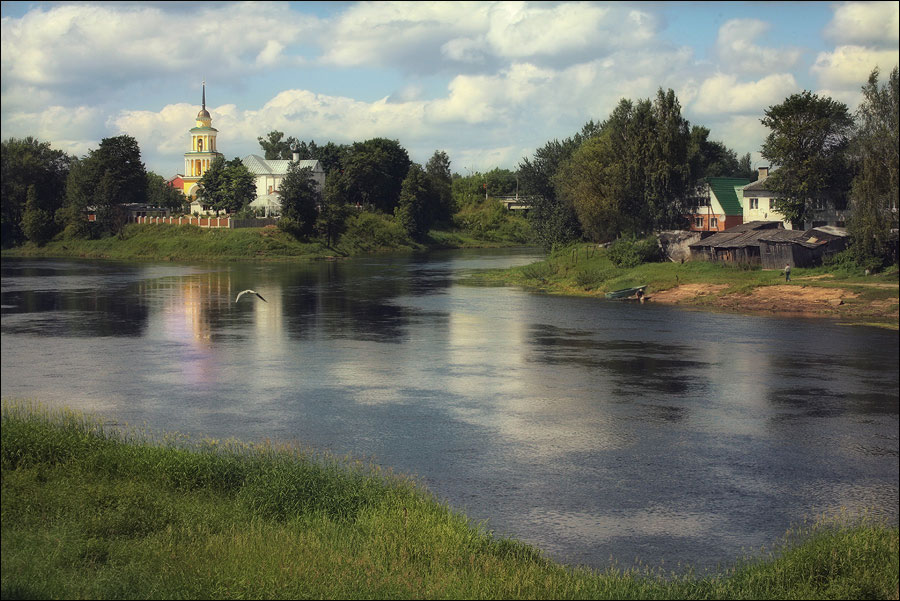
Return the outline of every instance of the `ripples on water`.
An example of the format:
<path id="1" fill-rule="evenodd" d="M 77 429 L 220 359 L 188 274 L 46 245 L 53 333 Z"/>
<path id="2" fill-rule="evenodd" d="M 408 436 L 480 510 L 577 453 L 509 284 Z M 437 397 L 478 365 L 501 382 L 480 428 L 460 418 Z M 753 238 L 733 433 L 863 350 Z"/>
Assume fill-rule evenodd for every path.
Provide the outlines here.
<path id="1" fill-rule="evenodd" d="M 624 565 L 637 558 L 649 565 L 712 567 L 777 540 L 791 525 L 824 513 L 868 508 L 896 524 L 898 509 L 898 339 L 895 332 L 838 326 L 828 321 L 713 314 L 645 304 L 542 296 L 511 288 L 466 287 L 457 282 L 464 270 L 531 263 L 535 255 L 520 251 L 469 251 L 417 257 L 385 257 L 306 265 L 166 265 L 4 260 L 2 266 L 2 394 L 97 411 L 119 421 L 215 437 L 295 439 L 341 454 L 352 453 L 419 476 L 435 493 L 499 533 L 527 540 L 565 561 L 603 567 L 613 555 Z M 238 290 L 257 289 L 270 302 L 232 302 Z"/>

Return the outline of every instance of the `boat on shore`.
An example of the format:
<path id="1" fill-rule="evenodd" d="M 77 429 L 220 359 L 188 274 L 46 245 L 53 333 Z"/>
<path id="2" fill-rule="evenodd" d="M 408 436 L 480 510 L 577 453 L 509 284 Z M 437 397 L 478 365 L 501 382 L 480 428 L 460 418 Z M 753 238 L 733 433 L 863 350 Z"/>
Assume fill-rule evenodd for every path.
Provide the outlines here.
<path id="1" fill-rule="evenodd" d="M 623 289 L 610 292 L 604 296 L 608 299 L 615 299 L 628 298 L 635 295 L 639 298 L 643 296 L 647 285 Z"/>

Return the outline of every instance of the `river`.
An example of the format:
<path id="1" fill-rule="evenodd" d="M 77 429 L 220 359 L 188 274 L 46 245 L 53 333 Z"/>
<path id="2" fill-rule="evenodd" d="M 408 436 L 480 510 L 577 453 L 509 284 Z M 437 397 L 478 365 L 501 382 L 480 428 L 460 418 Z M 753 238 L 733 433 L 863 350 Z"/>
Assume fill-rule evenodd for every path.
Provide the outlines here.
<path id="1" fill-rule="evenodd" d="M 116 422 L 206 437 L 294 441 L 341 455 L 351 454 L 418 477 L 435 495 L 501 535 L 530 542 L 560 561 L 597 567 L 639 561 L 650 566 L 711 568 L 775 543 L 791 526 L 824 515 L 867 510 L 896 524 L 898 515 L 898 333 L 811 319 L 744 316 L 655 305 L 541 295 L 514 288 L 468 286 L 459 281 L 469 270 L 527 264 L 539 257 L 533 249 L 459 251 L 312 263 L 168 264 L 6 259 L 2 260 L 2 398 L 29 398 L 93 412 Z M 251 287 L 269 302 L 248 295 L 234 304 L 236 293 Z"/>

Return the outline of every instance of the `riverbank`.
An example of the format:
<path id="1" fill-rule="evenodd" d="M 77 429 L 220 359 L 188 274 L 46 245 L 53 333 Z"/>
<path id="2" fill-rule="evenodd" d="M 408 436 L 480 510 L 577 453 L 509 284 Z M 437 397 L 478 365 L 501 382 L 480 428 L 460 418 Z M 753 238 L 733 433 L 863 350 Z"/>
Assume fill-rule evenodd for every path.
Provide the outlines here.
<path id="1" fill-rule="evenodd" d="M 434 498 L 414 480 L 348 459 L 328 457 L 295 446 L 249 445 L 233 441 L 192 441 L 171 435 L 161 437 L 104 426 L 99 420 L 68 411 L 52 411 L 27 404 L 3 402 L 2 419 L 2 598 L 559 598 L 873 598 L 896 599 L 898 587 L 898 528 L 872 523 L 821 523 L 792 532 L 771 551 L 709 575 L 672 575 L 656 571 L 590 570 L 559 565 L 524 543 L 499 538 Z"/>
<path id="2" fill-rule="evenodd" d="M 435 249 L 486 248 L 521 245 L 521 240 L 509 240 L 498 237 L 479 238 L 462 231 L 432 231 L 424 242 L 410 240 L 401 227 L 391 220 L 380 216 L 366 214 L 353 221 L 352 226 L 335 246 L 329 246 L 318 240 L 301 241 L 275 227 L 235 229 L 209 229 L 186 225 L 148 224 L 129 224 L 121 235 L 94 240 L 72 239 L 56 239 L 42 246 L 30 244 L 2 251 L 2 257 L 86 258 L 93 259 L 170 261 L 303 261 L 330 260 L 381 252 L 418 252 Z"/>
<path id="3" fill-rule="evenodd" d="M 551 294 L 605 298 L 607 292 L 647 284 L 646 301 L 651 302 L 699 307 L 707 309 L 757 314 L 835 318 L 847 323 L 875 325 L 897 329 L 900 322 L 900 284 L 896 267 L 879 274 L 870 276 L 820 267 L 813 269 L 794 268 L 790 282 L 785 282 L 782 271 L 754 269 L 703 262 L 671 263 L 646 263 L 633 268 L 618 268 L 609 259 L 605 250 L 588 244 L 556 252 L 543 261 L 531 265 L 504 270 L 493 270 L 470 274 L 469 283 L 488 285 L 515 285 Z"/>

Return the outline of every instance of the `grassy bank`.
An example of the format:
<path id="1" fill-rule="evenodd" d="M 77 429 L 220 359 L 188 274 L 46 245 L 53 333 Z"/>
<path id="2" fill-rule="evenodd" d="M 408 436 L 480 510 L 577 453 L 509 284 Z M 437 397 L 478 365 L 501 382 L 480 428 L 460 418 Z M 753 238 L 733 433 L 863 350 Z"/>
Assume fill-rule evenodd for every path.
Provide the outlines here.
<path id="1" fill-rule="evenodd" d="M 831 316 L 853 322 L 898 327 L 898 270 L 894 268 L 873 276 L 838 268 L 820 267 L 812 269 L 794 268 L 791 283 L 785 284 L 783 272 L 697 261 L 681 263 L 664 262 L 646 263 L 630 268 L 618 268 L 609 258 L 607 250 L 590 245 L 578 245 L 559 250 L 540 263 L 503 270 L 491 270 L 472 274 L 468 281 L 475 284 L 514 285 L 553 294 L 603 297 L 606 292 L 647 284 L 647 294 L 651 300 L 739 311 L 785 313 Z"/>
<path id="2" fill-rule="evenodd" d="M 195 441 L 106 430 L 98 420 L 65 411 L 51 411 L 26 404 L 3 403 L 2 420 L 2 598 L 757 598 L 898 598 L 898 529 L 875 524 L 819 525 L 793 534 L 786 545 L 760 559 L 746 560 L 713 576 L 668 576 L 610 569 L 602 572 L 565 567 L 548 560 L 532 547 L 496 537 L 439 502 L 412 481 L 368 465 L 277 445 L 251 446 L 235 442 Z"/>
<path id="3" fill-rule="evenodd" d="M 127 225 L 121 235 L 94 240 L 58 238 L 42 246 L 28 243 L 20 247 L 3 251 L 3 256 L 18 257 L 68 257 L 125 260 L 199 261 L 216 260 L 313 260 L 337 257 L 347 257 L 380 252 L 415 251 L 452 248 L 482 248 L 521 245 L 527 242 L 530 231 L 521 217 L 504 216 L 503 220 L 473 229 L 433 230 L 424 241 L 413 241 L 393 217 L 372 213 L 361 213 L 348 216 L 344 230 L 337 243 L 330 247 L 320 240 L 301 241 L 276 228 L 210 229 L 184 225 Z"/>

